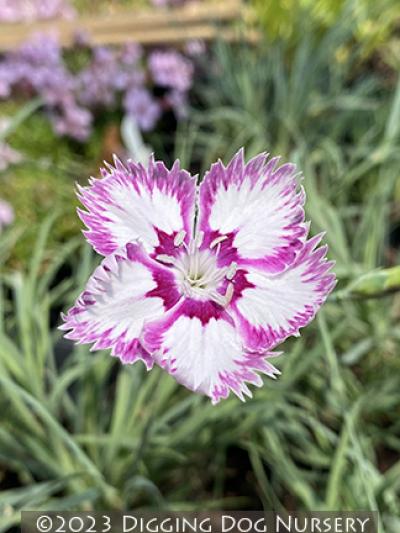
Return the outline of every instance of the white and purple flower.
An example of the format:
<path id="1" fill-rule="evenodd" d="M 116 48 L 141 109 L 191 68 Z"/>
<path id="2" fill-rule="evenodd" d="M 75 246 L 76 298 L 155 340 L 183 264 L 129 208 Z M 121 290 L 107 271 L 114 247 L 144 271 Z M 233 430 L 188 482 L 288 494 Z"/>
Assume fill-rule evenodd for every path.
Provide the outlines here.
<path id="1" fill-rule="evenodd" d="M 294 335 L 311 321 L 335 284 L 335 275 L 330 272 L 333 263 L 326 260 L 327 246 L 319 246 L 322 236 L 307 238 L 309 225 L 304 221 L 304 192 L 299 186 L 294 164 L 277 165 L 279 158 L 268 159 L 266 154 L 260 154 L 246 164 L 241 150 L 226 167 L 220 161 L 214 164 L 200 185 L 176 162 L 171 170 L 151 159 L 147 168 L 129 161 L 125 167 L 119 160 L 102 172 L 102 179 L 91 179 L 89 188 L 79 187 L 79 197 L 86 210 L 79 210 L 79 216 L 88 228 L 84 233 L 95 250 L 106 257 L 90 278 L 86 288 L 65 317 L 62 329 L 68 330 L 67 337 L 81 343 L 93 343 L 92 349 L 108 349 L 125 364 L 143 360 L 149 370 L 155 362 L 187 388 L 208 396 L 216 403 L 233 392 L 241 399 L 252 395 L 246 383 L 262 386 L 260 372 L 274 378 L 279 372 L 268 360 L 276 354 L 270 351 L 288 337 Z"/>

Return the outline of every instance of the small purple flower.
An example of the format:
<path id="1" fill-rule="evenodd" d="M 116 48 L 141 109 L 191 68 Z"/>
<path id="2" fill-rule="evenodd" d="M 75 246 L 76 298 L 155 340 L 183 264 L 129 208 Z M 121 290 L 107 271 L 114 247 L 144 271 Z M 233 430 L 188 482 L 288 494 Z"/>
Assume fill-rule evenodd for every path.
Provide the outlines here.
<path id="1" fill-rule="evenodd" d="M 241 150 L 226 167 L 219 161 L 210 168 L 200 186 L 176 161 L 170 171 L 161 163 L 150 160 L 147 168 L 130 160 L 125 167 L 118 159 L 102 173 L 102 179 L 91 179 L 89 188 L 79 187 L 79 197 L 86 210 L 77 210 L 88 229 L 84 233 L 97 252 L 106 256 L 91 277 L 84 291 L 65 317 L 62 329 L 69 331 L 66 337 L 82 343 L 93 343 L 93 349 L 108 349 L 124 363 L 132 363 L 140 359 L 150 368 L 156 363 L 189 389 L 208 396 L 216 403 L 233 392 L 241 399 L 252 394 L 246 383 L 262 386 L 260 372 L 274 378 L 279 372 L 268 360 L 277 354 L 271 351 L 289 336 L 299 336 L 299 330 L 311 321 L 335 284 L 335 275 L 330 272 L 333 263 L 326 260 L 327 246 L 319 246 L 322 236 L 308 237 L 308 225 L 304 219 L 305 192 L 299 186 L 295 166 L 291 164 L 278 165 L 279 158 L 268 159 L 266 154 L 260 154 L 246 164 Z"/>
<path id="2" fill-rule="evenodd" d="M 126 93 L 124 101 L 124 106 L 127 113 L 133 117 L 141 130 L 148 131 L 154 128 L 161 115 L 161 109 L 158 103 L 146 89 L 134 87 Z"/>
<path id="3" fill-rule="evenodd" d="M 75 15 L 75 11 L 69 2 L 65 0 L 0 0 L 0 21 L 5 22 L 35 21 L 41 19 L 50 19 L 58 17 L 65 18 L 73 18 Z"/>
<path id="4" fill-rule="evenodd" d="M 53 34 L 45 34 L 37 33 L 28 41 L 20 46 L 15 57 L 20 61 L 24 61 L 33 66 L 40 67 L 44 65 L 53 67 L 58 66 L 61 60 L 61 48 L 57 37 Z"/>
<path id="5" fill-rule="evenodd" d="M 29 94 L 27 95 L 38 94 L 42 97 L 53 123 L 56 132 L 61 135 L 68 135 L 80 140 L 84 140 L 89 136 L 92 117 L 90 111 L 80 106 L 77 100 L 77 86 L 76 80 L 67 69 L 63 61 L 62 54 L 58 39 L 51 35 L 39 34 L 19 48 L 16 52 L 7 53 L 0 67 L 0 97 L 7 97 L 11 90 L 15 89 Z"/>
<path id="6" fill-rule="evenodd" d="M 159 50 L 151 53 L 149 57 L 149 69 L 155 83 L 163 87 L 171 88 L 179 91 L 184 92 L 190 89 L 192 85 L 194 68 L 192 62 L 175 50 Z"/>
<path id="7" fill-rule="evenodd" d="M 4 200 L 0 199 L 0 231 L 2 231 L 5 227 L 9 225 L 13 222 L 15 217 L 13 208 L 12 207 L 9 203 Z"/>
<path id="8" fill-rule="evenodd" d="M 185 52 L 190 56 L 195 57 L 204 54 L 206 50 L 206 46 L 204 40 L 200 40 L 196 39 L 198 40 L 191 40 L 186 43 L 185 48 Z"/>
<path id="9" fill-rule="evenodd" d="M 193 80 L 193 64 L 181 54 L 172 50 L 152 52 L 150 60 L 151 65 L 147 65 L 141 47 L 133 43 L 129 43 L 119 49 L 101 46 L 97 46 L 92 49 L 92 56 L 87 65 L 77 73 L 71 72 L 64 60 L 62 49 L 58 40 L 54 34 L 37 34 L 16 50 L 4 53 L 0 59 L 0 100 L 15 94 L 28 98 L 39 95 L 58 135 L 68 135 L 84 141 L 89 134 L 92 114 L 105 110 L 115 110 L 121 101 L 125 103 L 125 108 L 141 129 L 147 131 L 153 128 L 158 121 L 163 111 L 172 108 L 178 118 L 185 117 L 187 109 L 186 99 Z M 153 81 L 166 89 L 163 98 L 155 99 L 147 88 Z M 49 5 L 50 0 L 44 0 L 42 7 Z M 80 45 L 85 45 L 85 37 Z"/>
<path id="10" fill-rule="evenodd" d="M 129 67 L 130 66 L 136 65 L 143 56 L 143 48 L 139 44 L 135 43 L 126 43 L 122 48 L 120 53 L 120 57 L 122 64 Z"/>
<path id="11" fill-rule="evenodd" d="M 86 109 L 78 106 L 72 103 L 64 108 L 63 107 L 61 114 L 55 114 L 52 118 L 54 128 L 57 134 L 62 135 L 67 135 L 79 141 L 85 141 L 89 136 L 91 131 L 92 117 L 91 113 Z"/>
<path id="12" fill-rule="evenodd" d="M 22 155 L 18 152 L 12 148 L 5 142 L 0 142 L 0 172 L 4 171 L 11 165 L 19 163 L 22 161 Z"/>
<path id="13" fill-rule="evenodd" d="M 113 104 L 115 100 L 115 93 L 114 80 L 120 73 L 115 52 L 109 48 L 98 46 L 93 51 L 93 58 L 88 67 L 79 73 L 76 85 L 78 90 L 80 102 L 86 106 L 109 106 Z"/>

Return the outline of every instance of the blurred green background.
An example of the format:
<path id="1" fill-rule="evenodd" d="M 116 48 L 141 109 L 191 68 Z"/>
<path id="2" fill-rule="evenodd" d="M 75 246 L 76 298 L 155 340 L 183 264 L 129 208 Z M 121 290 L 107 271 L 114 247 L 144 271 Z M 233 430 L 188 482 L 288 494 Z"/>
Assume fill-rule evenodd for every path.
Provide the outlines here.
<path id="1" fill-rule="evenodd" d="M 396 0 L 317 0 L 253 0 L 248 24 L 259 30 L 261 38 L 257 44 L 216 42 L 197 60 L 199 73 L 191 90 L 189 116 L 175 124 L 162 124 L 144 139 L 168 165 L 178 156 L 186 168 L 202 174 L 218 156 L 227 162 L 238 148 L 245 145 L 247 158 L 265 150 L 296 163 L 303 172 L 312 233 L 325 231 L 339 284 L 316 319 L 298 338 L 284 343 L 284 355 L 276 361 L 283 376 L 254 391 L 254 398 L 245 404 L 232 397 L 214 407 L 205 399 L 186 391 L 158 368 L 148 374 L 141 364 L 123 367 L 106 352 L 89 352 L 88 346 L 72 346 L 57 329 L 60 313 L 72 303 L 98 261 L 80 233 L 81 226 L 75 214 L 74 184 L 96 174 L 103 158 L 109 156 L 109 136 L 121 118 L 112 113 L 97 120 L 95 130 L 84 145 L 55 136 L 44 114 L 28 101 L 9 100 L 0 104 L 0 114 L 18 118 L 6 141 L 24 154 L 24 160 L 0 174 L 0 196 L 15 207 L 15 222 L 0 233 L 0 532 L 18 524 L 21 509 L 72 510 L 158 508 L 178 510 L 233 509 L 380 510 L 382 532 L 397 533 L 400 529 L 400 301 L 400 29 L 400 3 Z"/>

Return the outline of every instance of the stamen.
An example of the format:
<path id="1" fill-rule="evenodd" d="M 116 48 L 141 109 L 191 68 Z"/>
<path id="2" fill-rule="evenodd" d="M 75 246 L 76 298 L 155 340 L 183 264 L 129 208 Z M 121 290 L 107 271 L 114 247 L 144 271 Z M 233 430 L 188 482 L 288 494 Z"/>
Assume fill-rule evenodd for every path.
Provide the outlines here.
<path id="1" fill-rule="evenodd" d="M 215 291 L 211 293 L 210 292 L 209 296 L 214 302 L 218 304 L 222 307 L 225 307 L 226 301 L 226 300 L 225 296 Z"/>
<path id="2" fill-rule="evenodd" d="M 175 234 L 173 241 L 175 247 L 183 246 L 186 252 L 176 256 L 165 254 L 158 254 L 155 259 L 167 265 L 172 265 L 177 275 L 177 279 L 182 289 L 182 294 L 186 297 L 193 297 L 202 300 L 210 299 L 222 307 L 227 307 L 231 302 L 234 292 L 234 285 L 231 281 L 234 277 L 237 271 L 238 266 L 236 262 L 232 262 L 226 267 L 218 267 L 217 262 L 217 256 L 221 247 L 221 243 L 225 241 L 228 237 L 222 234 L 211 242 L 210 248 L 217 248 L 213 254 L 208 251 L 201 248 L 204 240 L 204 231 L 196 231 L 194 237 L 189 240 L 185 240 L 187 236 L 187 232 L 182 230 Z M 218 293 L 218 288 L 224 283 L 224 279 L 228 279 L 225 294 Z"/>
<path id="3" fill-rule="evenodd" d="M 226 273 L 226 277 L 228 280 L 232 280 L 235 275 L 237 271 L 238 264 L 236 262 L 232 262 L 228 269 Z"/>
<path id="4" fill-rule="evenodd" d="M 200 259 L 198 251 L 197 253 L 196 251 L 192 257 L 193 261 L 192 266 L 192 270 L 193 280 L 201 281 L 197 278 L 199 277 Z"/>
<path id="5" fill-rule="evenodd" d="M 226 235 L 225 235 L 215 238 L 210 244 L 210 249 L 214 248 L 216 246 L 224 241 L 228 238 Z"/>
<path id="6" fill-rule="evenodd" d="M 186 282 L 188 281 L 184 281 L 182 285 L 183 291 L 185 296 L 189 297 L 191 294 L 190 289 L 190 285 Z"/>
<path id="7" fill-rule="evenodd" d="M 175 265 L 176 263 L 176 261 L 174 257 L 164 254 L 160 254 L 156 256 L 156 258 L 157 260 L 167 264 Z"/>
<path id="8" fill-rule="evenodd" d="M 186 232 L 185 230 L 181 230 L 181 231 L 177 233 L 174 239 L 174 246 L 177 247 L 181 246 L 186 236 Z"/>
<path id="9" fill-rule="evenodd" d="M 196 236 L 195 239 L 196 243 L 196 247 L 199 248 L 200 248 L 203 242 L 204 238 L 204 231 L 199 231 Z"/>
<path id="10" fill-rule="evenodd" d="M 189 245 L 188 249 L 188 253 L 190 256 L 194 254 L 196 249 L 196 246 L 195 239 L 191 239 Z"/>
<path id="11" fill-rule="evenodd" d="M 234 292 L 234 287 L 233 283 L 229 283 L 225 294 L 225 302 L 224 307 L 227 307 L 230 303 L 232 299 Z"/>

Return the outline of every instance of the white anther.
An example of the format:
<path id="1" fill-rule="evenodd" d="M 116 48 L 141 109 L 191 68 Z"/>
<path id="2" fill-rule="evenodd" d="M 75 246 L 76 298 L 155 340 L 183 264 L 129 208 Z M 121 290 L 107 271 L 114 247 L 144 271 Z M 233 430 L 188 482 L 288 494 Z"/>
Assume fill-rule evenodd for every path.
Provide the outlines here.
<path id="1" fill-rule="evenodd" d="M 186 236 L 186 232 L 185 230 L 181 230 L 181 231 L 177 233 L 174 239 L 174 246 L 177 247 L 181 246 Z"/>
<path id="2" fill-rule="evenodd" d="M 232 280 L 235 275 L 237 271 L 238 266 L 236 262 L 232 262 L 230 266 L 229 266 L 225 276 L 228 280 Z"/>
<path id="3" fill-rule="evenodd" d="M 171 256 L 164 254 L 160 254 L 156 256 L 156 259 L 161 262 L 173 265 L 175 264 L 175 258 Z"/>
<path id="4" fill-rule="evenodd" d="M 224 235 L 222 236 L 220 236 L 213 240 L 210 245 L 210 249 L 214 248 L 216 246 L 227 239 L 228 237 Z"/>
<path id="5" fill-rule="evenodd" d="M 227 307 L 230 303 L 232 299 L 234 292 L 234 287 L 233 283 L 229 283 L 225 294 L 225 298 L 224 307 Z"/>
<path id="6" fill-rule="evenodd" d="M 216 303 L 222 307 L 225 307 L 226 303 L 226 299 L 225 296 L 217 292 L 212 292 L 214 293 L 210 293 L 210 298 Z"/>

